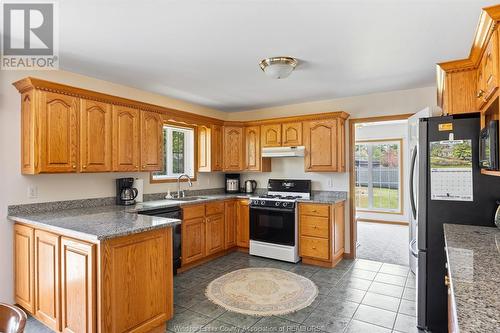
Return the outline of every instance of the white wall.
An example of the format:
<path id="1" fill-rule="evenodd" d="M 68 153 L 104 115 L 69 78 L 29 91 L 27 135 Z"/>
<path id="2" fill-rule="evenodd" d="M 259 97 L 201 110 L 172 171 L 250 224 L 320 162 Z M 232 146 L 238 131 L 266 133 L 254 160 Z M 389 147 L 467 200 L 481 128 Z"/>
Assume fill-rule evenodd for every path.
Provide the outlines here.
<path id="1" fill-rule="evenodd" d="M 357 211 L 355 215 L 359 218 L 363 218 L 380 220 L 404 222 L 408 222 L 409 201 L 407 185 L 408 181 L 409 170 L 409 153 L 407 147 L 407 123 L 406 121 L 402 123 L 385 123 L 381 122 L 367 126 L 363 126 L 356 129 L 356 140 L 398 139 L 402 139 L 402 143 L 401 147 L 402 153 L 402 158 L 403 178 L 400 183 L 401 185 L 401 192 L 403 196 L 403 209 L 402 214 L 387 214 L 368 212 Z"/>

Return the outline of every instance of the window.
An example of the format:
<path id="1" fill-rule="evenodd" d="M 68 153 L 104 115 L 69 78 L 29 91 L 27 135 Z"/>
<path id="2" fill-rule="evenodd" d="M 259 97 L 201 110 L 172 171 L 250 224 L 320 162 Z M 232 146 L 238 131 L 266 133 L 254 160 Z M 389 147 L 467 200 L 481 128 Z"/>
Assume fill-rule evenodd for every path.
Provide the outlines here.
<path id="1" fill-rule="evenodd" d="M 160 180 L 175 179 L 182 174 L 187 174 L 194 179 L 194 130 L 191 128 L 187 128 L 171 126 L 163 126 L 164 150 L 164 159 L 163 170 L 153 173 L 152 176 L 153 180 Z"/>
<path id="2" fill-rule="evenodd" d="M 355 196 L 356 202 L 356 207 L 360 210 L 391 213 L 402 213 L 401 187 L 402 167 L 402 155 L 401 151 L 402 143 L 402 139 L 395 139 L 391 140 L 369 141 L 360 141 L 356 142 L 355 150 L 356 190 Z"/>

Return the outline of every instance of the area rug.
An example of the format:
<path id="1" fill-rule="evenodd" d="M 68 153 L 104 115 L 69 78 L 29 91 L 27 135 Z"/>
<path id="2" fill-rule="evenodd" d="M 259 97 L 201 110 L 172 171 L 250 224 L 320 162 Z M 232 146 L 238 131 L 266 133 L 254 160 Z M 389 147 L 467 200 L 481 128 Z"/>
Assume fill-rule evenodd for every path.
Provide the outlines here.
<path id="1" fill-rule="evenodd" d="M 310 305 L 315 299 L 318 294 L 318 288 L 312 281 L 302 276 L 284 270 L 271 268 L 247 268 L 234 271 L 217 278 L 208 285 L 206 291 L 206 295 L 209 300 L 227 310 L 247 315 L 264 316 L 281 315 L 297 311 Z"/>

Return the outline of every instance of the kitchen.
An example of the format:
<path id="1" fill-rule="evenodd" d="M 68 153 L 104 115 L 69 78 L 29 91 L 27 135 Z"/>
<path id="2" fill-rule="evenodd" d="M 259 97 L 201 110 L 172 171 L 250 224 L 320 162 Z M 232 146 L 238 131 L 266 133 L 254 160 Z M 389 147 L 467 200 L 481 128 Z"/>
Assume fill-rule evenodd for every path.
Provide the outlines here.
<path id="1" fill-rule="evenodd" d="M 187 322 L 194 328 L 231 326 L 243 329 L 300 325 L 310 326 L 333 314 L 321 331 L 415 330 L 416 279 L 409 269 L 354 258 L 356 234 L 352 221 L 350 119 L 412 114 L 436 103 L 436 84 L 438 88 L 438 104 L 447 115 L 474 110 L 487 110 L 484 121 L 495 120 L 495 92 L 488 94 L 486 105 L 464 105 L 460 89 L 454 90 L 454 78 L 461 82 L 473 74 L 444 66 L 444 79 L 406 90 L 391 89 L 357 96 L 301 102 L 273 103 L 233 113 L 202 104 L 130 87 L 121 80 L 107 79 L 81 71 L 3 71 L 1 81 L 2 113 L 2 154 L 0 170 L 5 177 L 5 188 L 0 199 L 3 217 L 9 216 L 2 225 L 2 263 L 16 269 L 1 273 L 0 301 L 21 306 L 31 314 L 26 330 L 47 326 L 54 331 L 93 332 L 155 331 L 170 330 L 183 331 Z M 289 306 L 274 315 L 262 315 L 262 309 L 232 311 L 213 287 L 223 276 L 251 268 L 287 270 L 314 283 L 300 280 L 304 295 L 302 307 Z M 264 69 L 257 68 L 265 85 L 291 81 L 308 69 L 300 61 L 288 79 L 271 80 Z M 473 28 L 477 20 L 477 13 L 468 16 Z M 374 288 L 387 286 L 390 291 L 383 292 Z M 137 285 L 150 286 L 137 293 Z M 476 68 L 463 61 L 467 71 Z M 17 256 L 25 246 L 27 256 Z M 168 144 L 181 139 L 182 145 Z M 265 291 L 271 286 L 255 286 Z M 79 267 L 72 272 L 64 267 Z M 80 284 L 67 283 L 75 278 Z M 274 229 L 288 225 L 291 229 Z"/>

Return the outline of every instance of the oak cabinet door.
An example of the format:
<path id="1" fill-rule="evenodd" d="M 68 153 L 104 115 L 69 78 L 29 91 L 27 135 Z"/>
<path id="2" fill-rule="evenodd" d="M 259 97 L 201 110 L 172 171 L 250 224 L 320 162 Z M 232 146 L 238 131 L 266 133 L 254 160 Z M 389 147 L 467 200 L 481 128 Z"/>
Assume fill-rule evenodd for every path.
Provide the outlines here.
<path id="1" fill-rule="evenodd" d="M 206 255 L 210 255 L 224 250 L 224 214 L 217 214 L 219 215 L 214 215 L 206 218 Z"/>
<path id="2" fill-rule="evenodd" d="M 224 218 L 225 226 L 225 250 L 236 246 L 236 232 L 237 228 L 236 225 L 237 213 L 236 208 L 237 210 L 237 202 L 233 200 L 225 202 L 225 220 Z"/>
<path id="3" fill-rule="evenodd" d="M 182 265 L 204 258 L 205 256 L 205 221 L 204 217 L 194 218 L 195 219 L 184 220 L 182 224 L 182 240 L 181 242 L 182 246 Z"/>
<path id="4" fill-rule="evenodd" d="M 35 96 L 36 92 L 34 90 L 30 90 L 21 94 L 21 169 L 23 174 L 35 174 L 39 172 L 38 149 L 39 142 L 35 139 L 36 137 L 35 132 L 37 117 Z"/>
<path id="5" fill-rule="evenodd" d="M 281 124 L 271 124 L 269 125 L 261 125 L 261 141 L 262 147 L 277 147 L 281 146 Z"/>
<path id="6" fill-rule="evenodd" d="M 60 249 L 60 236 L 51 233 L 39 230 L 35 230 L 35 307 L 34 316 L 54 331 L 60 331 L 61 324 L 60 315 L 60 290 L 59 285 L 60 281 L 59 277 L 60 267 L 59 247 Z"/>
<path id="7" fill-rule="evenodd" d="M 259 126 L 253 126 L 251 127 L 246 127 L 245 130 L 246 152 L 245 157 L 245 169 L 251 171 L 260 171 L 261 167 L 261 163 L 260 134 L 260 130 Z"/>
<path id="8" fill-rule="evenodd" d="M 113 106 L 113 171 L 139 171 L 140 155 L 140 111 L 136 109 L 120 106 Z"/>
<path id="9" fill-rule="evenodd" d="M 285 146 L 301 146 L 302 144 L 302 123 L 300 122 L 297 122 L 293 123 L 287 123 L 283 124 L 282 129 L 282 145 Z"/>
<path id="10" fill-rule="evenodd" d="M 484 85 L 484 101 L 487 102 L 495 92 L 498 88 L 498 32 L 499 31 L 495 30 L 490 39 L 487 45 L 483 55 L 484 61 L 483 65 Z"/>
<path id="11" fill-rule="evenodd" d="M 15 224 L 14 229 L 14 254 L 15 302 L 31 313 L 34 313 L 34 233 L 34 229 L 23 225 Z"/>
<path id="12" fill-rule="evenodd" d="M 332 172 L 339 171 L 338 162 L 338 146 L 337 119 L 330 119 L 326 120 L 322 120 L 306 122 L 304 124 L 304 132 L 305 156 L 304 161 L 305 163 L 305 171 L 320 171 Z"/>
<path id="13" fill-rule="evenodd" d="M 47 92 L 41 92 L 40 115 L 40 131 L 41 147 L 40 151 L 41 167 L 41 172 L 50 173 L 77 172 L 77 143 L 78 123 L 79 99 L 74 97 Z"/>
<path id="14" fill-rule="evenodd" d="M 112 109 L 110 104 L 81 99 L 80 124 L 80 165 L 79 163 L 80 172 L 103 172 L 112 171 Z"/>
<path id="15" fill-rule="evenodd" d="M 240 171 L 244 169 L 244 129 L 241 127 L 224 127 L 224 144 L 223 148 L 224 152 L 224 171 Z"/>
<path id="16" fill-rule="evenodd" d="M 163 164 L 163 123 L 160 114 L 152 112 L 141 111 L 141 171 L 158 171 L 162 170 Z"/>
<path id="17" fill-rule="evenodd" d="M 223 133 L 222 126 L 218 125 L 212 125 L 211 128 L 211 171 L 223 171 Z"/>
<path id="18" fill-rule="evenodd" d="M 249 248 L 249 205 L 248 200 L 239 200 L 237 206 L 237 247 Z"/>
<path id="19" fill-rule="evenodd" d="M 95 245 L 77 241 L 62 236 L 61 241 L 61 310 L 62 332 L 71 333 L 91 333 L 96 332 L 96 308 L 95 261 Z"/>
<path id="20" fill-rule="evenodd" d="M 334 241 L 333 239 L 334 244 L 333 246 L 334 250 L 334 254 L 337 255 L 344 252 L 344 239 L 345 217 L 345 207 L 343 202 L 342 202 L 335 205 L 334 210 Z"/>
<path id="21" fill-rule="evenodd" d="M 198 172 L 208 172 L 212 171 L 211 168 L 211 128 L 204 126 L 198 126 L 197 133 L 198 131 Z"/>

